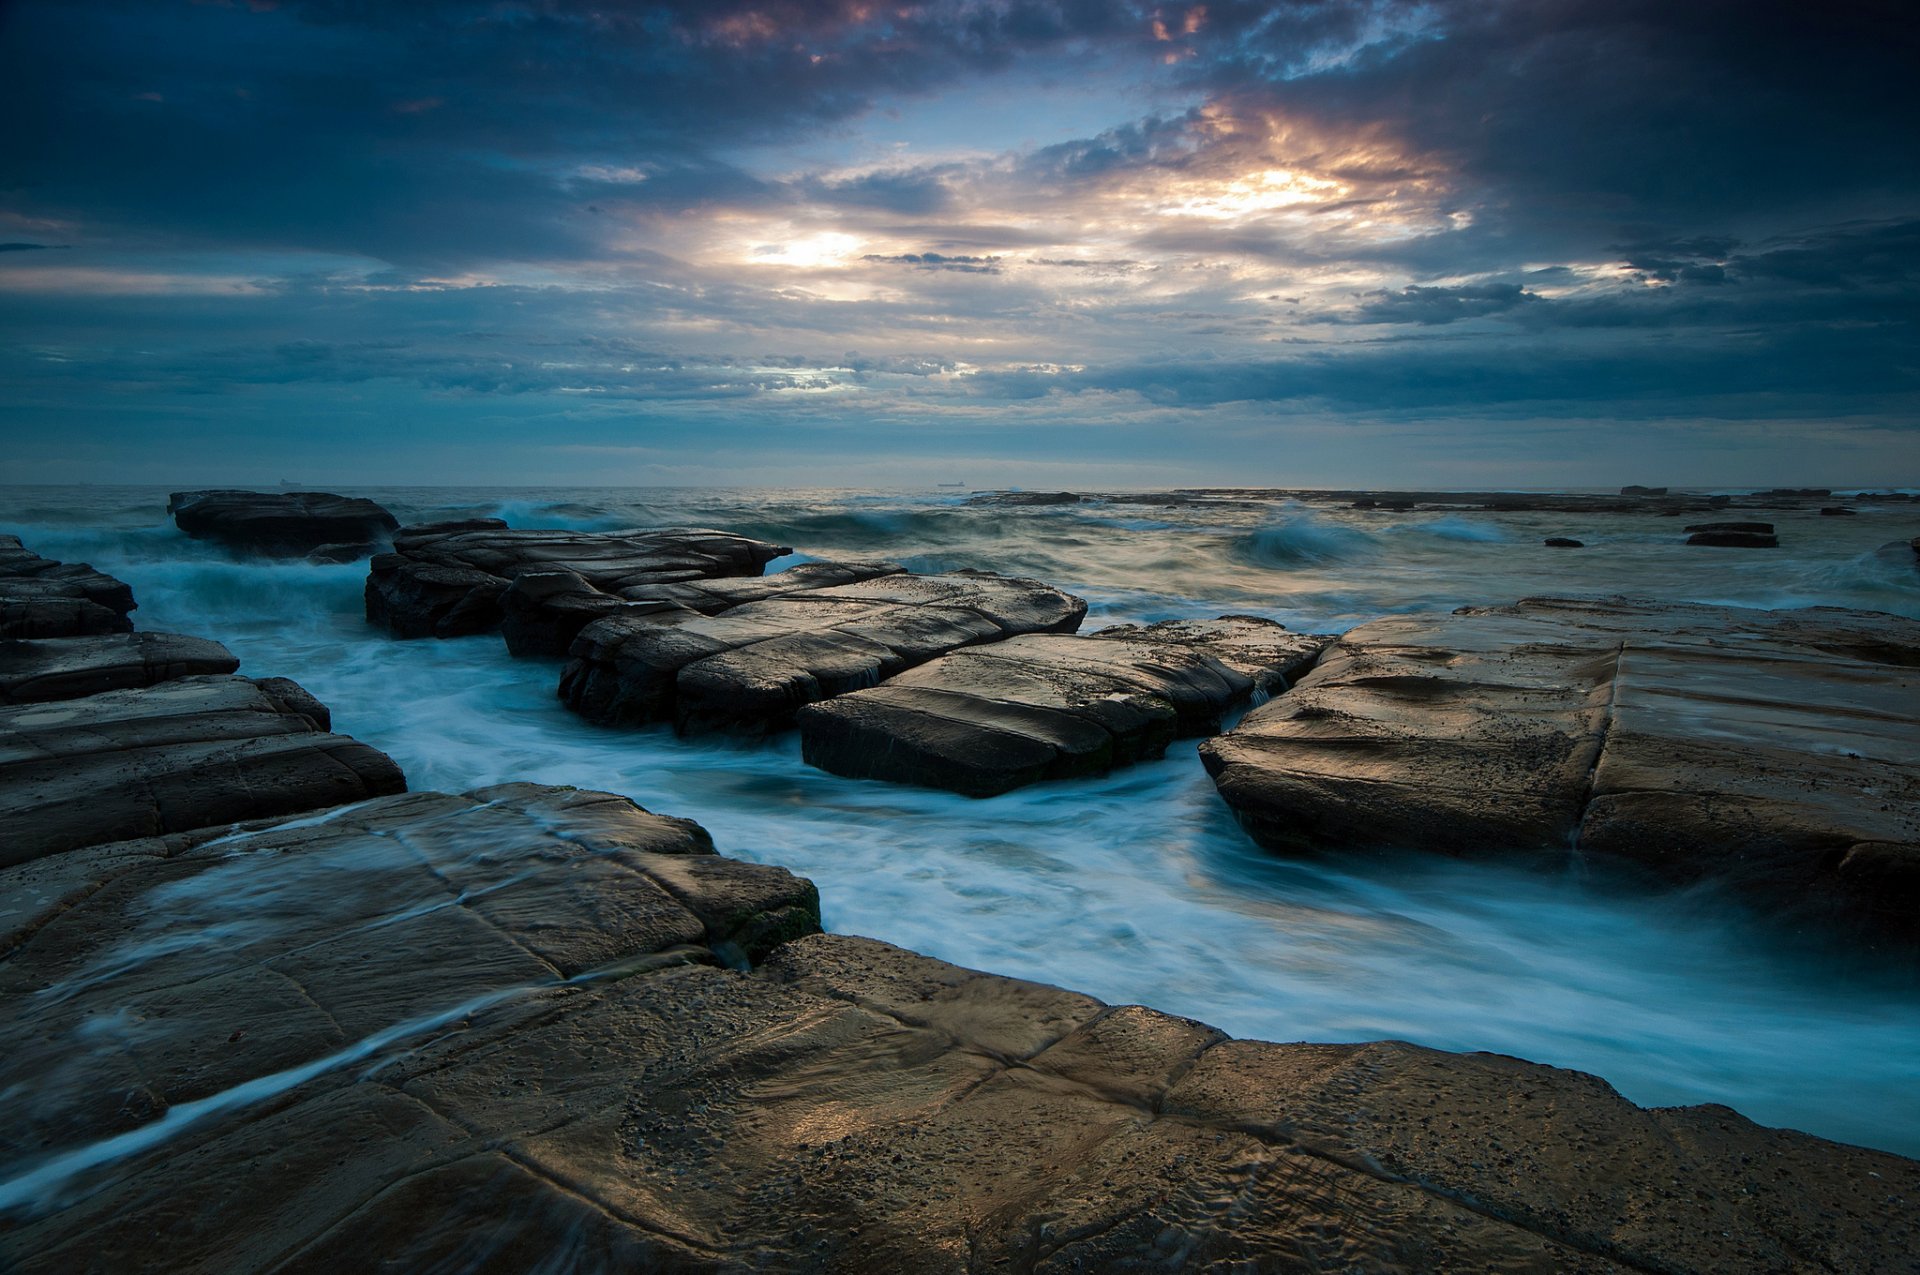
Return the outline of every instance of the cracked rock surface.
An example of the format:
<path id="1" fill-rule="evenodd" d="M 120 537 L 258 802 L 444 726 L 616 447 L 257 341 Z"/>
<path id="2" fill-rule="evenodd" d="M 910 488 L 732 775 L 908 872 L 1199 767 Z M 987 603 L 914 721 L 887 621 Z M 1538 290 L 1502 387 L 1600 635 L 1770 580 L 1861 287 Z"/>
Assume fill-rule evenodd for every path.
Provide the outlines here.
<path id="1" fill-rule="evenodd" d="M 1387 619 L 1357 627 L 1335 644 L 1294 690 L 1248 715 L 1239 728 L 1200 747 L 1221 792 L 1257 841 L 1284 852 L 1330 847 L 1402 847 L 1463 854 L 1525 851 L 1615 857 L 1677 882 L 1716 879 L 1779 910 L 1840 920 L 1869 934 L 1920 932 L 1920 623 L 1885 614 L 1826 608 L 1773 611 L 1647 602 L 1532 599 L 1510 606 Z"/>
<path id="2" fill-rule="evenodd" d="M 876 687 L 856 691 L 803 708 L 797 716 L 805 761 L 838 774 L 943 788 L 975 796 L 991 796 L 1034 781 L 1090 775 L 1162 755 L 1173 739 L 1217 732 L 1224 714 L 1260 695 L 1274 694 L 1305 671 L 1330 638 L 1290 633 L 1269 619 L 1230 617 L 1110 627 L 1088 635 L 1030 635 L 963 649 L 895 675 Z"/>
<path id="3" fill-rule="evenodd" d="M 492 631 L 503 623 L 503 597 L 513 580 L 524 573 L 564 569 L 600 593 L 622 598 L 632 589 L 725 577 L 758 577 L 767 562 L 793 552 L 790 548 L 719 531 L 683 528 L 597 533 L 556 530 L 510 530 L 501 519 L 475 520 L 407 526 L 394 535 L 392 552 L 377 555 L 371 562 L 365 593 L 367 621 L 402 637 L 452 637 Z"/>
<path id="4" fill-rule="evenodd" d="M 626 613 L 595 621 L 580 632 L 561 682 L 560 696 L 568 706 L 594 722 L 671 722 L 680 732 L 723 731 L 755 733 L 786 728 L 802 706 L 865 687 L 951 651 L 1029 633 L 1072 633 L 1086 615 L 1085 601 L 1037 581 L 969 570 L 937 575 L 886 574 L 850 584 L 750 601 L 709 616 L 679 605 Z"/>
<path id="5" fill-rule="evenodd" d="M 0 638 L 55 638 L 130 632 L 133 627 L 128 615 L 136 606 L 130 586 L 85 564 L 68 564 L 43 557 L 25 548 L 16 536 L 0 535 Z"/>
<path id="6" fill-rule="evenodd" d="M 233 673 L 239 662 L 220 642 L 173 633 L 133 633 L 46 639 L 0 639 L 0 705 L 67 699 L 103 691 L 145 686 L 185 676 Z"/>

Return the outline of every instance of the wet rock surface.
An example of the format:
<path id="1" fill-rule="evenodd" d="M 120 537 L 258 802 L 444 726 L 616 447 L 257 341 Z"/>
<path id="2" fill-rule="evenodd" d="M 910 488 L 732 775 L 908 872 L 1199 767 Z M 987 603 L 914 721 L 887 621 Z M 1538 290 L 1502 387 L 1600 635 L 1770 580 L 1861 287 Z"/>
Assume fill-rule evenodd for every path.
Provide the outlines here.
<path id="1" fill-rule="evenodd" d="M 715 614 L 746 603 L 842 585 L 901 572 L 905 569 L 889 562 L 803 562 L 776 574 L 754 577 L 727 577 L 630 586 L 620 593 L 603 593 L 577 573 L 562 567 L 528 571 L 517 576 L 501 597 L 501 632 L 512 655 L 565 657 L 582 629 L 592 621 L 623 613 L 650 614 L 677 607 L 703 615 Z"/>
<path id="2" fill-rule="evenodd" d="M 702 854 L 685 835 L 608 798 L 523 787 L 456 798 L 427 793 L 351 809 L 329 821 L 202 847 L 119 846 L 92 866 L 103 885 L 38 927 L 0 969 L 11 995 L 112 970 L 129 1014 L 90 1024 L 92 989 L 7 1024 L 9 1074 L 78 1035 L 139 1038 L 140 1050 L 88 1050 L 68 1097 L 7 1132 L 10 1154 L 39 1152 L 38 1169 L 0 1180 L 0 1250 L 22 1272 L 155 1268 L 259 1270 L 894 1271 L 1178 1269 L 1680 1271 L 1896 1269 L 1914 1252 L 1920 1164 L 1752 1125 L 1724 1107 L 1640 1110 L 1594 1078 L 1490 1055 L 1450 1055 L 1398 1043 L 1322 1046 L 1233 1041 L 1199 1023 L 948 965 L 866 939 L 812 934 L 769 947 L 750 973 L 719 965 L 714 916 L 776 916 L 775 933 L 804 923 L 812 895 L 801 880 Z M 123 957 L 158 931 L 197 933 L 228 872 L 262 857 L 295 896 L 339 878 L 355 885 L 323 902 L 311 936 L 240 953 L 183 946 L 135 969 Z M 443 906 L 395 920 L 393 898 L 439 898 Z"/>
<path id="3" fill-rule="evenodd" d="M 1273 694 L 1308 668 L 1329 638 L 1290 633 L 1276 623 L 1247 616 L 1205 621 L 1172 621 L 1146 626 L 1118 626 L 1087 635 L 1029 635 L 958 651 L 895 675 L 879 685 L 804 707 L 797 716 L 805 761 L 834 773 L 942 788 L 975 796 L 990 796 L 1036 781 L 1095 774 L 1162 755 L 1175 738 L 1217 732 L 1224 714 L 1260 695 Z"/>
<path id="4" fill-rule="evenodd" d="M 631 590 L 714 578 L 759 576 L 766 563 L 791 552 L 790 548 L 704 528 L 595 533 L 554 530 L 511 530 L 497 519 L 406 526 L 394 536 L 393 551 L 373 558 L 365 594 L 368 621 L 401 637 L 452 637 L 491 631 L 502 624 L 504 595 L 515 578 L 529 572 L 567 571 L 597 592 L 621 599 Z"/>
<path id="5" fill-rule="evenodd" d="M 1828 608 L 1770 611 L 1673 604 L 1532 599 L 1513 606 L 1380 620 L 1348 632 L 1291 693 L 1250 713 L 1238 729 L 1200 747 L 1221 792 L 1256 840 L 1279 850 L 1399 846 L 1458 854 L 1579 853 L 1625 860 L 1672 881 L 1721 881 L 1784 915 L 1837 919 L 1854 938 L 1920 933 L 1920 623 L 1888 615 Z"/>
<path id="6" fill-rule="evenodd" d="M 351 561 L 374 554 L 399 526 L 397 518 L 373 500 L 321 492 L 264 493 L 238 490 L 202 490 L 171 493 L 167 508 L 179 528 L 193 538 L 211 540 L 241 552 L 273 557 L 309 558 L 329 562 Z"/>
<path id="7" fill-rule="evenodd" d="M 81 637 L 0 640 L 0 705 L 68 699 L 110 690 L 147 686 L 185 676 L 235 673 L 239 663 L 222 644 L 206 639 L 171 633 L 132 633 Z"/>
<path id="8" fill-rule="evenodd" d="M 133 627 L 128 615 L 136 606 L 130 586 L 85 564 L 69 564 L 45 558 L 24 547 L 17 537 L 0 534 L 0 638 L 50 638 L 130 632 Z"/>
<path id="9" fill-rule="evenodd" d="M 326 708 L 291 680 L 226 676 L 196 676 L 62 700 L 0 707 L 0 864 L 12 864 L 103 841 L 180 832 L 252 818 L 310 810 L 402 790 L 405 781 L 391 759 L 356 740 L 331 734 Z"/>
<path id="10" fill-rule="evenodd" d="M 966 571 L 940 575 L 882 575 L 865 581 L 746 603 L 711 616 L 672 603 L 597 620 L 581 631 L 559 690 L 569 707 L 595 722 L 670 722 L 682 732 L 718 730 L 752 733 L 788 727 L 799 707 L 880 681 L 960 647 L 995 642 L 1024 633 L 1072 633 L 1086 615 L 1085 601 L 1036 581 Z"/>

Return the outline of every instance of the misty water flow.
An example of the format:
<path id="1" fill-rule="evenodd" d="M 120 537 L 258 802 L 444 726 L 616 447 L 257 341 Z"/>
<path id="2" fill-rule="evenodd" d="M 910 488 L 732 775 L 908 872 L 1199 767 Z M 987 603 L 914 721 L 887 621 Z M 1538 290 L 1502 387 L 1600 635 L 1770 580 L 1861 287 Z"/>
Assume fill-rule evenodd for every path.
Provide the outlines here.
<path id="1" fill-rule="evenodd" d="M 803 766 L 793 733 L 765 741 L 679 740 L 668 731 L 595 729 L 559 706 L 556 662 L 510 660 L 497 636 L 402 643 L 363 622 L 364 563 L 330 567 L 244 561 L 183 537 L 165 517 L 163 490 L 0 488 L 0 526 L 46 556 L 91 562 L 134 586 L 137 627 L 212 636 L 233 648 L 247 674 L 293 676 L 332 708 L 335 728 L 391 753 L 416 789 L 458 790 L 516 779 L 608 789 L 707 826 L 723 854 L 783 865 L 819 883 L 828 929 L 877 937 L 951 961 L 1195 1017 L 1237 1034 L 1280 1041 L 1400 1038 L 1447 1049 L 1494 1051 L 1598 1073 L 1643 1105 L 1724 1102 L 1757 1120 L 1911 1154 L 1920 1153 L 1920 992 L 1914 978 L 1783 933 L 1707 888 L 1681 892 L 1634 883 L 1577 860 L 1527 866 L 1396 855 L 1289 861 L 1261 852 L 1240 832 L 1185 740 L 1164 759 L 1095 780 L 1040 785 L 986 801 L 835 777 Z M 1783 547 L 1761 552 L 1686 548 L 1678 520 L 1656 516 L 1383 512 L 1255 499 L 1012 508 L 969 506 L 957 492 L 366 489 L 406 521 L 497 513 L 516 527 L 712 526 L 794 545 L 803 557 L 889 557 L 917 570 L 977 567 L 1039 577 L 1090 599 L 1088 626 L 1229 613 L 1268 615 L 1302 631 L 1334 632 L 1387 613 L 1508 601 L 1531 594 L 1624 594 L 1759 606 L 1840 605 L 1920 615 L 1920 577 L 1910 553 L 1879 548 L 1920 531 L 1914 506 L 1861 504 L 1854 519 L 1773 512 Z M 237 890 L 226 926 L 288 912 Z M 1548 534 L 1585 540 L 1580 552 L 1543 549 Z"/>

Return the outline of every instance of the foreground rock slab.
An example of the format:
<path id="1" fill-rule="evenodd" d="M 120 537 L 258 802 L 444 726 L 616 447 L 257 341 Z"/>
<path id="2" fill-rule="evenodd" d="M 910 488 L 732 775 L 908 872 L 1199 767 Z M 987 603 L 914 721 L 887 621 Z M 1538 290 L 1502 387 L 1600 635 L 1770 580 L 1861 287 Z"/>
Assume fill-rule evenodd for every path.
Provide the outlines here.
<path id="1" fill-rule="evenodd" d="M 155 1268 L 241 1272 L 370 1270 L 763 1272 L 1197 1269 L 1640 1272 L 1895 1270 L 1915 1252 L 1920 1164 L 1752 1125 L 1724 1107 L 1642 1111 L 1594 1078 L 1490 1055 L 1450 1055 L 1403 1044 L 1316 1046 L 1233 1041 L 1199 1023 L 955 967 L 868 940 L 814 934 L 771 947 L 750 973 L 714 961 L 733 916 L 805 918 L 805 883 L 702 854 L 640 813 L 520 791 L 401 798 L 334 817 L 386 836 L 345 837 L 329 823 L 187 849 L 122 848 L 139 860 L 77 906 L 46 921 L 0 970 L 11 997 L 98 979 L 67 1001 L 38 996 L 30 1020 L 7 1019 L 7 1078 L 41 1084 L 63 1042 L 83 1041 L 81 1071 L 7 1138 L 31 1157 L 0 1170 L 0 1255 L 22 1272 Z M 266 941 L 246 955 L 187 944 L 142 967 L 125 958 L 152 934 L 206 934 L 225 877 L 265 856 L 288 898 L 355 881 L 345 896 L 326 899 L 308 942 Z M 112 995 L 126 1012 L 91 1022 L 84 1007 Z M 440 901 L 397 916 L 394 899 Z"/>
<path id="2" fill-rule="evenodd" d="M 128 615 L 136 606 L 130 586 L 85 564 L 69 564 L 47 559 L 25 548 L 17 537 L 0 534 L 0 638 L 51 638 L 131 632 L 132 624 Z"/>
<path id="3" fill-rule="evenodd" d="M 0 707 L 0 866 L 101 842 L 197 829 L 246 819 L 305 811 L 405 790 L 398 767 L 385 755 L 351 738 L 331 734 L 328 710 L 303 689 L 287 679 L 197 676 L 57 701 Z"/>
<path id="4" fill-rule="evenodd" d="M 771 597 L 708 616 L 676 604 L 599 619 L 582 630 L 560 685 L 561 698 L 574 710 L 597 722 L 670 722 L 681 732 L 721 730 L 751 733 L 785 728 L 803 705 L 867 686 L 951 651 L 1027 633 L 1072 633 L 1086 615 L 1085 601 L 1036 581 L 964 571 L 941 575 L 884 575 L 853 584 Z"/>
<path id="5" fill-rule="evenodd" d="M 390 512 L 372 500 L 321 492 L 264 493 L 240 490 L 202 490 L 171 493 L 167 507 L 177 526 L 193 538 L 210 540 L 241 552 L 279 558 L 310 558 L 318 561 L 345 562 L 367 557 L 377 551 L 401 524 Z"/>
<path id="6" fill-rule="evenodd" d="M 1035 781 L 1095 774 L 1162 755 L 1175 738 L 1217 732 L 1225 713 L 1282 689 L 1309 667 L 1330 638 L 1290 633 L 1277 623 L 1248 616 L 1205 621 L 1172 621 L 1146 626 L 1116 626 L 1088 635 L 1031 635 L 958 651 L 893 676 L 880 685 L 807 706 L 797 716 L 805 761 L 838 774 L 936 787 L 975 796 L 992 796 Z"/>
<path id="7" fill-rule="evenodd" d="M 1920 623 L 1888 615 L 1828 608 L 1772 611 L 1634 602 L 1533 599 L 1512 606 L 1382 620 L 1349 631 L 1291 693 L 1251 713 L 1238 729 L 1200 747 L 1221 792 L 1257 841 L 1283 851 L 1377 845 L 1474 854 L 1526 851 L 1611 857 L 1675 881 L 1720 880 L 1784 914 L 1824 916 L 1869 934 L 1920 935 Z"/>
<path id="8" fill-rule="evenodd" d="M 103 691 L 140 687 L 187 676 L 235 673 L 239 661 L 219 642 L 173 633 L 133 633 L 80 637 L 0 640 L 0 705 L 70 699 Z"/>
<path id="9" fill-rule="evenodd" d="M 551 530 L 510 530 L 498 519 L 407 526 L 394 536 L 393 551 L 373 558 L 365 592 L 367 620 L 401 637 L 452 637 L 492 631 L 502 624 L 502 598 L 516 576 L 562 568 L 600 593 L 622 598 L 632 589 L 724 577 L 757 577 L 767 562 L 792 552 L 791 548 L 718 531 L 682 528 L 604 533 Z"/>

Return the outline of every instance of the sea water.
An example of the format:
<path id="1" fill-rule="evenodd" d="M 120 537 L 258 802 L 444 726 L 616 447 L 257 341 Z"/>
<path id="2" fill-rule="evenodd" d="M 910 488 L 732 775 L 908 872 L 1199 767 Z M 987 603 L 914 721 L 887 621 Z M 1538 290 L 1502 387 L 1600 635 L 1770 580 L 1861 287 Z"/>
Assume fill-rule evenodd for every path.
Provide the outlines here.
<path id="1" fill-rule="evenodd" d="M 416 789 L 458 790 L 517 779 L 607 789 L 706 825 L 724 854 L 785 866 L 819 883 L 827 929 L 873 936 L 971 967 L 1039 980 L 1199 1019 L 1238 1035 L 1279 1041 L 1399 1038 L 1450 1050 L 1488 1050 L 1597 1073 L 1642 1105 L 1724 1102 L 1758 1121 L 1920 1155 L 1920 996 L 1911 967 L 1892 970 L 1783 932 L 1708 886 L 1681 892 L 1621 879 L 1580 861 L 1526 866 L 1397 854 L 1287 860 L 1259 851 L 1236 825 L 1185 740 L 1161 760 L 1090 780 L 1043 784 L 984 801 L 832 776 L 804 766 L 793 734 L 760 741 L 675 738 L 669 731 L 593 728 L 556 701 L 557 662 L 510 660 L 497 636 L 397 642 L 363 621 L 364 567 L 245 561 L 174 530 L 160 489 L 0 487 L 0 526 L 46 556 L 91 563 L 134 586 L 139 628 L 209 635 L 229 645 L 248 674 L 293 676 L 332 708 L 335 727 L 393 755 Z M 1839 605 L 1920 616 L 1920 576 L 1910 551 L 1881 549 L 1920 531 L 1920 505 L 1859 503 L 1852 519 L 1783 511 L 1755 515 L 1779 524 L 1781 549 L 1749 551 L 1685 547 L 1679 520 L 1648 515 L 1370 511 L 1247 496 L 1163 504 L 1127 498 L 1038 507 L 976 505 L 945 491 L 368 489 L 405 521 L 494 514 L 519 527 L 713 526 L 794 546 L 793 558 L 888 558 L 922 572 L 972 566 L 1037 577 L 1090 599 L 1088 626 L 1231 613 L 1267 615 L 1301 631 L 1334 633 L 1383 614 L 1509 601 L 1528 595 L 1624 595 L 1752 606 Z M 1544 549 L 1549 534 L 1584 540 L 1582 551 Z"/>

